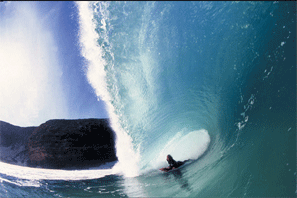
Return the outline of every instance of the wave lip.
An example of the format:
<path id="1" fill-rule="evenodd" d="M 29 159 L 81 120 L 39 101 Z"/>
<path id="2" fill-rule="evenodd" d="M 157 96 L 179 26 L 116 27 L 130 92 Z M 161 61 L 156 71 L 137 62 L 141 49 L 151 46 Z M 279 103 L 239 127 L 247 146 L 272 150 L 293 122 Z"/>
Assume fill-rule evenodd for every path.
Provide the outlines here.
<path id="1" fill-rule="evenodd" d="M 82 2 L 77 2 L 76 1 L 79 13 L 80 34 L 79 39 L 80 39 L 81 51 L 82 56 L 86 59 L 86 72 L 87 78 L 94 90 L 99 99 L 100 98 L 105 102 L 107 106 L 107 110 L 110 118 L 110 124 L 116 134 L 116 154 L 119 161 L 113 169 L 115 172 L 119 172 L 123 173 L 126 177 L 133 177 L 139 175 L 138 169 L 139 155 L 134 151 L 132 143 L 132 139 L 126 132 L 122 127 L 119 121 L 119 117 L 116 113 L 116 109 L 113 105 L 113 101 L 111 96 L 108 90 L 108 85 L 107 81 L 105 68 L 108 63 L 103 57 L 105 56 L 104 50 L 100 47 L 96 41 L 100 39 L 99 36 L 95 30 L 97 24 L 93 14 L 99 12 L 103 15 L 103 18 L 108 16 L 108 12 L 105 13 L 107 5 L 97 6 L 96 3 Z M 104 31 L 106 24 L 103 19 L 102 23 L 102 27 Z"/>

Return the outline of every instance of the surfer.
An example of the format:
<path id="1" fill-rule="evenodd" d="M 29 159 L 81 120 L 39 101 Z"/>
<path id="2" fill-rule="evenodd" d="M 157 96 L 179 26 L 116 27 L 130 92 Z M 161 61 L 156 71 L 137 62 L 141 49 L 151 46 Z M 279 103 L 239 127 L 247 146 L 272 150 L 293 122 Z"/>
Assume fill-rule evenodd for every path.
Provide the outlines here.
<path id="1" fill-rule="evenodd" d="M 169 165 L 169 167 L 162 168 L 159 170 L 167 172 L 174 169 L 179 167 L 185 163 L 185 162 L 189 160 L 182 161 L 178 161 L 176 162 L 171 155 L 167 155 L 167 159 L 166 159 Z"/>

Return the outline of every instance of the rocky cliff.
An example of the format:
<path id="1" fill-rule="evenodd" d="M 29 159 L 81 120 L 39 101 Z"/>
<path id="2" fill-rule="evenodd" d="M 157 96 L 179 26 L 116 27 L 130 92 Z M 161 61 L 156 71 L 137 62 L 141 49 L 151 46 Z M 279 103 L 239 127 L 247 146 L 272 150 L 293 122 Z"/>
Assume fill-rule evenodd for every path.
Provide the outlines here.
<path id="1" fill-rule="evenodd" d="M 37 127 L 18 127 L 2 121 L 0 121 L 0 161 L 12 164 L 27 166 L 29 158 L 28 147 L 28 142 L 29 138 L 32 133 Z"/>
<path id="2" fill-rule="evenodd" d="M 52 168 L 61 169 L 83 169 L 98 166 L 107 162 L 115 161 L 117 160 L 115 152 L 115 135 L 109 124 L 108 119 L 81 119 L 77 120 L 50 120 L 38 127 L 31 127 L 25 128 L 14 126 L 0 121 L 0 134 L 1 140 L 0 149 L 0 159 L 4 162 L 32 167 Z"/>

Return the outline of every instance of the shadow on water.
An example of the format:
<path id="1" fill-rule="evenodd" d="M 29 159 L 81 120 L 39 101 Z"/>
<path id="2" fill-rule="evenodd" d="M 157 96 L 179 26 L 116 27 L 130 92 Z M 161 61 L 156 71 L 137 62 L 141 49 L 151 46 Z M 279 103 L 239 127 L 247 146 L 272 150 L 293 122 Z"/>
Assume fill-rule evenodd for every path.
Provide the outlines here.
<path id="1" fill-rule="evenodd" d="M 192 190 L 188 182 L 188 180 L 183 177 L 183 174 L 179 168 L 168 172 L 164 174 L 163 175 L 166 180 L 168 180 L 172 178 L 172 176 L 175 180 L 179 184 L 181 188 L 187 190 L 189 192 L 193 191 Z"/>

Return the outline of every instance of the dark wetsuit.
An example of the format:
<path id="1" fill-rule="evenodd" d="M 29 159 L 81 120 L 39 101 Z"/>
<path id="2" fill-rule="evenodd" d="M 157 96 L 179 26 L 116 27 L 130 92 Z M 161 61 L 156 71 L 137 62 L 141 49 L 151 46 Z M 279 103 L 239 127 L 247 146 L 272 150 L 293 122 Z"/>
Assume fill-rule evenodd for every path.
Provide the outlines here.
<path id="1" fill-rule="evenodd" d="M 166 172 L 179 167 L 183 165 L 184 163 L 188 161 L 189 160 L 181 161 L 177 161 L 177 162 L 173 159 L 171 155 L 168 155 L 167 157 L 167 161 L 169 165 L 169 167 L 159 169 L 162 171 L 165 171 Z"/>
<path id="2" fill-rule="evenodd" d="M 177 161 L 179 162 L 174 161 L 169 164 L 169 168 L 170 170 L 174 168 L 177 168 L 184 164 L 186 162 Z"/>

